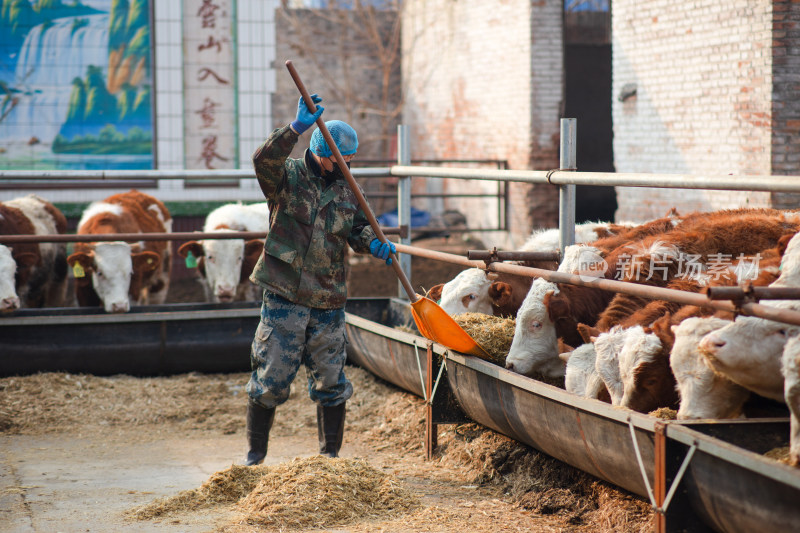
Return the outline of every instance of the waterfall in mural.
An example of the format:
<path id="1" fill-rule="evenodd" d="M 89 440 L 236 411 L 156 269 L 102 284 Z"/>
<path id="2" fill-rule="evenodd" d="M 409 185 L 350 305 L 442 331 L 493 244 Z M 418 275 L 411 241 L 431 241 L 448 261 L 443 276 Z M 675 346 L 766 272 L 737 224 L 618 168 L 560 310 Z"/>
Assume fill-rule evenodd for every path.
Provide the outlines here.
<path id="1" fill-rule="evenodd" d="M 152 118 L 149 13 L 148 0 L 78 0 L 67 5 L 57 0 L 34 3 L 17 0 L 11 5 L 4 1 L 0 16 L 0 59 L 5 67 L 0 72 L 0 168 L 152 168 Z"/>
<path id="2" fill-rule="evenodd" d="M 94 15 L 83 18 L 88 22 L 77 30 L 73 30 L 75 18 L 57 19 L 49 28 L 42 24 L 33 28 L 26 38 L 19 54 L 15 71 L 15 79 L 22 92 L 17 103 L 0 126 L 0 140 L 6 140 L 27 142 L 34 137 L 50 144 L 59 132 L 61 125 L 66 121 L 73 79 L 84 76 L 89 66 L 98 66 L 106 70 L 108 65 L 108 15 Z"/>

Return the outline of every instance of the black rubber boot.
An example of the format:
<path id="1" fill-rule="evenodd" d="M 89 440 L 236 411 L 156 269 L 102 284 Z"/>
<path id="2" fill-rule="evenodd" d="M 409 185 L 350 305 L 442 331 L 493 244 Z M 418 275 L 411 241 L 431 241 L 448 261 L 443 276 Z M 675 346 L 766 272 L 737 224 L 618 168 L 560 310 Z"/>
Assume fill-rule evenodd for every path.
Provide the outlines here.
<path id="1" fill-rule="evenodd" d="M 265 458 L 267 453 L 268 437 L 274 420 L 275 408 L 266 408 L 249 399 L 248 403 L 246 420 L 247 434 L 249 449 L 244 465 L 249 466 L 256 465 L 262 463 Z"/>
<path id="2" fill-rule="evenodd" d="M 318 433 L 320 448 L 320 454 L 329 457 L 333 458 L 337 457 L 343 441 L 343 433 L 345 417 L 345 407 L 346 401 L 338 405 L 329 407 L 317 405 L 317 413 Z"/>

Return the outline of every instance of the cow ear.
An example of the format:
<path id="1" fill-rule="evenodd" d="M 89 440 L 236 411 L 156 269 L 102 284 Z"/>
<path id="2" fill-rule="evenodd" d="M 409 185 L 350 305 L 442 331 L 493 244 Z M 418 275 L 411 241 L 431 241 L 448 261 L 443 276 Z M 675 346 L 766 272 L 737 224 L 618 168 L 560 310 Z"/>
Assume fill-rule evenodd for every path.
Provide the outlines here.
<path id="1" fill-rule="evenodd" d="M 554 290 L 549 290 L 545 295 L 543 300 L 544 304 L 548 310 L 548 314 L 551 321 L 555 322 L 560 318 L 569 316 L 570 308 L 567 300 L 556 295 Z"/>
<path id="2" fill-rule="evenodd" d="M 23 252 L 18 254 L 14 254 L 13 257 L 19 268 L 20 267 L 33 267 L 39 263 L 40 257 L 35 254 L 28 252 Z"/>
<path id="3" fill-rule="evenodd" d="M 264 242 L 259 240 L 250 240 L 245 243 L 244 255 L 248 257 L 251 256 L 256 256 L 260 254 L 264 246 Z"/>
<path id="4" fill-rule="evenodd" d="M 572 352 L 568 350 L 568 352 L 559 353 L 558 357 L 566 364 L 568 364 L 568 361 L 570 356 Z"/>
<path id="5" fill-rule="evenodd" d="M 80 267 L 80 268 L 87 272 L 93 270 L 95 265 L 93 252 L 76 252 L 67 257 L 67 262 L 70 267 L 74 269 L 77 263 Z"/>
<path id="6" fill-rule="evenodd" d="M 131 255 L 134 272 L 142 272 L 147 273 L 152 272 L 158 269 L 161 263 L 161 259 L 159 255 L 154 252 L 147 251 L 138 253 Z"/>
<path id="7" fill-rule="evenodd" d="M 586 344 L 592 342 L 591 337 L 597 337 L 601 332 L 597 328 L 581 323 L 577 323 L 577 329 L 581 337 Z"/>
<path id="8" fill-rule="evenodd" d="M 203 247 L 200 242 L 196 241 L 188 241 L 182 245 L 178 248 L 178 252 L 181 257 L 186 258 L 190 252 L 196 257 L 200 257 L 204 255 Z"/>
<path id="9" fill-rule="evenodd" d="M 513 295 L 513 289 L 510 284 L 503 282 L 495 281 L 490 285 L 488 293 L 494 305 L 501 307 L 510 303 Z"/>
<path id="10" fill-rule="evenodd" d="M 789 242 L 795 235 L 795 233 L 792 233 L 781 236 L 778 240 L 777 246 L 778 250 L 780 256 L 783 256 L 785 252 Z"/>
<path id="11" fill-rule="evenodd" d="M 427 292 L 425 296 L 431 300 L 437 302 L 441 300 L 442 294 L 443 284 L 439 284 L 432 287 Z"/>

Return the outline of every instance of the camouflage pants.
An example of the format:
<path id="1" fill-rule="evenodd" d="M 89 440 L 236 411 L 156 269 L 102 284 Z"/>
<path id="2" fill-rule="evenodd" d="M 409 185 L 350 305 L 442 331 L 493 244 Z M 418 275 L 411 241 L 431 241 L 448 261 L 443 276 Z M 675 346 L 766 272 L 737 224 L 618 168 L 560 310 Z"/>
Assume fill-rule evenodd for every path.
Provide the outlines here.
<path id="1" fill-rule="evenodd" d="M 251 350 L 251 377 L 247 385 L 247 392 L 250 398 L 266 408 L 278 406 L 288 399 L 291 385 L 302 363 L 306 368 L 309 395 L 312 400 L 324 406 L 337 406 L 351 397 L 353 390 L 343 371 L 346 358 L 345 345 L 345 309 L 326 310 L 309 308 L 289 301 L 268 291 L 264 291 L 260 322 L 255 334 Z"/>

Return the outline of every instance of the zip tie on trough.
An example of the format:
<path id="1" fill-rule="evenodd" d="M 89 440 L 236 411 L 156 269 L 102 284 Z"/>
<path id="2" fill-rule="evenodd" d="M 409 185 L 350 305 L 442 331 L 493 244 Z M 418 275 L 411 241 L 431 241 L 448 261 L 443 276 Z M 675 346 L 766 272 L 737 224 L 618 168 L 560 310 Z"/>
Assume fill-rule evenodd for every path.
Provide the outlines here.
<path id="1" fill-rule="evenodd" d="M 658 506 L 655 500 L 654 494 L 645 470 L 633 424 L 630 415 L 627 419 L 638 464 L 652 508 L 658 513 L 662 514 L 666 514 L 667 509 L 697 448 L 698 444 L 696 440 L 692 443 L 675 477 L 665 498 L 662 506 Z"/>

